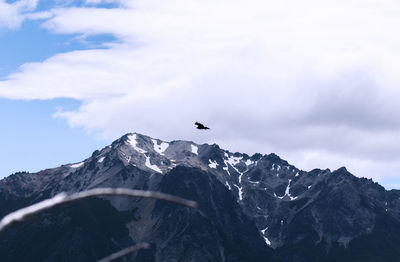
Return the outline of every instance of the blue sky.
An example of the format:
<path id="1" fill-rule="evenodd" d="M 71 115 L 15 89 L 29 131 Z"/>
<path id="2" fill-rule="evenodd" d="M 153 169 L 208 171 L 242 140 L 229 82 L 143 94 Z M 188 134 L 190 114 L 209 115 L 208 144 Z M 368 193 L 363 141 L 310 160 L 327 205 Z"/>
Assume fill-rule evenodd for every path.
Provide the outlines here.
<path id="1" fill-rule="evenodd" d="M 21 171 L 35 172 L 47 168 L 69 163 L 78 162 L 87 157 L 95 150 L 103 147 L 108 144 L 109 140 L 91 136 L 79 128 L 72 128 L 63 120 L 54 118 L 53 114 L 59 109 L 73 110 L 79 107 L 81 101 L 73 99 L 60 99 L 47 100 L 32 100 L 34 101 L 0 99 L 0 115 L 1 123 L 0 135 L 3 139 L 0 157 L 4 161 L 0 166 L 0 177 L 7 176 L 14 172 Z M 55 54 L 73 50 L 86 49 L 100 46 L 104 39 L 109 39 L 105 36 L 93 37 L 84 42 L 78 39 L 76 35 L 61 35 L 51 34 L 40 26 L 38 22 L 25 23 L 17 30 L 6 30 L 0 31 L 0 79 L 4 79 L 7 75 L 16 71 L 23 63 L 43 61 Z"/>
<path id="2" fill-rule="evenodd" d="M 7 75 L 16 71 L 22 64 L 30 62 L 40 62 L 58 53 L 62 53 L 74 50 L 82 50 L 96 48 L 102 48 L 102 44 L 113 40 L 112 36 L 106 35 L 101 35 L 91 36 L 83 38 L 76 34 L 64 35 L 56 34 L 52 34 L 47 30 L 41 27 L 41 22 L 31 21 L 23 23 L 21 27 L 17 30 L 0 30 L 0 77 L 4 79 Z"/>
<path id="3" fill-rule="evenodd" d="M 0 137 L 2 137 L 2 150 L 0 150 L 0 159 L 2 159 L 2 163 L 0 167 L 0 176 L 3 177 L 17 171 L 26 171 L 33 172 L 63 164 L 78 162 L 87 157 L 95 150 L 101 148 L 107 144 L 107 141 L 96 139 L 86 134 L 82 130 L 70 128 L 64 120 L 52 118 L 52 114 L 60 107 L 69 108 L 75 108 L 79 102 L 68 99 L 56 99 L 48 101 L 17 101 L 0 99 L 0 118 L 3 124 L 0 130 Z"/>
<path id="4" fill-rule="evenodd" d="M 83 48 L 84 46 L 77 41 L 73 41 L 71 36 L 50 34 L 47 30 L 41 28 L 39 23 L 36 22 L 24 23 L 19 30 L 3 30 L 0 34 L 0 52 L 1 58 L 0 63 L 1 77 L 5 77 L 9 74 L 19 69 L 19 66 L 27 62 L 38 62 L 50 57 L 56 53 L 69 51 L 71 50 Z"/>
<path id="5" fill-rule="evenodd" d="M 0 93 L 2 150 L 1 154 L 0 177 L 21 170 L 34 171 L 80 160 L 127 132 L 139 132 L 165 140 L 184 139 L 204 143 L 217 143 L 228 150 L 252 153 L 275 153 L 302 169 L 347 167 L 353 174 L 374 179 L 389 188 L 400 188 L 400 88 L 400 47 L 400 37 L 397 33 L 400 23 L 400 2 L 381 0 L 318 1 L 226 0 L 209 1 L 199 0 L 176 0 L 169 2 L 161 0 L 24 0 L 10 1 L 0 0 Z M 203 121 L 214 128 L 206 135 L 193 131 L 193 121 Z"/>
<path id="6" fill-rule="evenodd" d="M 52 117 L 58 109 L 75 110 L 83 102 L 75 99 L 58 98 L 49 100 L 20 100 L 0 99 L 0 119 L 1 123 L 0 134 L 2 141 L 2 150 L 0 150 L 0 159 L 2 159 L 0 167 L 0 178 L 7 176 L 18 171 L 25 171 L 34 172 L 63 164 L 77 162 L 91 155 L 94 150 L 104 147 L 112 141 L 108 139 L 92 136 L 80 128 L 71 128 L 66 121 Z M 103 35 L 82 39 L 77 35 L 72 34 L 68 35 L 52 34 L 41 26 L 41 22 L 31 21 L 23 23 L 18 30 L 0 29 L 0 80 L 5 78 L 10 74 L 18 70 L 22 64 L 30 62 L 40 62 L 56 54 L 76 50 L 82 50 L 94 48 L 101 48 L 102 43 L 112 40 L 111 36 Z M 47 8 L 51 5 L 40 3 L 38 10 Z"/>

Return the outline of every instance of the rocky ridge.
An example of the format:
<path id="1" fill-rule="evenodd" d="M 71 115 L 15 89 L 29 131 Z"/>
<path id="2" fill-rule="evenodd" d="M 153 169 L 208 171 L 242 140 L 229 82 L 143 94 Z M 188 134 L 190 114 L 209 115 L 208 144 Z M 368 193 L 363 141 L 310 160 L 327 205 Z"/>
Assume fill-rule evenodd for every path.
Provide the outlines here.
<path id="1" fill-rule="evenodd" d="M 377 244 L 367 236 L 372 236 L 389 243 L 400 238 L 389 233 L 400 231 L 400 192 L 396 190 L 386 191 L 383 187 L 369 179 L 355 177 L 343 168 L 334 171 L 315 169 L 308 172 L 300 170 L 274 154 L 255 154 L 251 156 L 243 153 L 234 153 L 221 149 L 218 145 L 198 144 L 188 141 L 176 141 L 168 142 L 135 133 L 126 135 L 79 163 L 69 164 L 35 173 L 16 173 L 0 181 L 0 216 L 11 211 L 63 191 L 72 192 L 103 186 L 158 190 L 173 193 L 202 202 L 199 214 L 166 204 L 140 200 L 132 202 L 121 198 L 108 198 L 104 200 L 111 205 L 105 208 L 127 217 L 120 227 L 127 230 L 117 244 L 112 248 L 116 249 L 129 243 L 147 241 L 155 244 L 151 261 L 178 261 L 177 256 L 188 262 L 204 253 L 213 261 L 246 261 L 242 254 L 252 255 L 256 249 L 259 256 L 252 261 L 344 261 L 340 260 L 328 260 L 333 252 L 343 259 L 354 259 L 353 244 L 361 241 L 366 247 Z M 178 220 L 191 232 L 182 231 L 168 216 Z M 383 249 L 388 248 L 390 254 L 399 255 L 388 243 Z M 319 260 L 308 256 L 311 251 L 320 255 Z M 217 248 L 208 247 L 202 254 L 199 250 L 211 243 Z M 11 239 L 7 245 L 0 241 L 0 247 L 10 248 Z M 377 250 L 370 257 L 378 256 L 381 251 Z M 210 234 L 203 234 L 206 229 Z"/>

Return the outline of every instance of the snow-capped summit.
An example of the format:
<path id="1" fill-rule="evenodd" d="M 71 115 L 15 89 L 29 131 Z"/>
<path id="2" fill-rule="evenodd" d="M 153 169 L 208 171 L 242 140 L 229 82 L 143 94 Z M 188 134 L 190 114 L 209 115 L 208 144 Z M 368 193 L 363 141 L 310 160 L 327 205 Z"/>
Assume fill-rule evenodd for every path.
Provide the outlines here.
<path id="1" fill-rule="evenodd" d="M 131 133 L 125 135 L 81 162 L 69 164 L 35 173 L 16 173 L 0 181 L 0 215 L 64 191 L 75 192 L 97 187 L 122 187 L 149 190 L 158 190 L 199 201 L 199 212 L 193 212 L 166 204 L 143 200 L 133 201 L 117 198 L 108 199 L 93 205 L 87 216 L 95 217 L 94 213 L 105 214 L 115 221 L 113 231 L 101 231 L 104 237 L 99 240 L 105 248 L 118 249 L 126 243 L 146 241 L 158 246 L 152 252 L 161 261 L 173 257 L 180 257 L 182 261 L 192 261 L 199 257 L 208 257 L 214 261 L 266 261 L 275 261 L 273 257 L 284 257 L 284 261 L 322 261 L 331 257 L 330 250 L 340 255 L 343 261 L 353 261 L 354 256 L 369 254 L 372 258 L 381 255 L 378 249 L 372 247 L 379 246 L 383 243 L 398 243 L 400 239 L 400 192 L 396 190 L 387 191 L 372 180 L 354 177 L 344 167 L 335 171 L 316 169 L 307 172 L 297 168 L 273 153 L 249 155 L 222 149 L 217 145 L 199 144 L 189 141 L 164 141 L 137 133 Z M 62 228 L 67 232 L 77 232 L 70 235 L 66 234 L 64 240 L 51 237 L 44 239 L 46 243 L 56 245 L 49 255 L 63 257 L 65 250 L 58 248 L 65 241 L 69 243 L 85 241 L 85 245 L 96 245 L 95 238 L 88 240 L 79 228 L 89 229 L 82 218 L 76 217 L 73 209 L 62 212 L 62 219 L 52 213 L 41 223 L 33 221 L 23 233 L 13 231 L 4 237 L 9 242 L 0 242 L 0 253 L 15 249 L 14 256 L 24 253 L 10 240 L 20 241 L 36 235 L 38 228 Z M 382 249 L 396 259 L 400 260 L 395 246 L 387 245 Z M 316 260 L 306 254 L 307 249 L 322 255 Z M 88 260 L 98 259 L 102 253 L 96 250 L 95 255 L 87 255 Z M 37 257 L 38 261 L 46 260 L 48 250 L 43 250 L 43 257 Z M 81 252 L 82 250 L 69 249 L 68 253 Z M 360 251 L 356 245 L 370 247 Z M 78 225 L 67 221 L 79 221 Z"/>

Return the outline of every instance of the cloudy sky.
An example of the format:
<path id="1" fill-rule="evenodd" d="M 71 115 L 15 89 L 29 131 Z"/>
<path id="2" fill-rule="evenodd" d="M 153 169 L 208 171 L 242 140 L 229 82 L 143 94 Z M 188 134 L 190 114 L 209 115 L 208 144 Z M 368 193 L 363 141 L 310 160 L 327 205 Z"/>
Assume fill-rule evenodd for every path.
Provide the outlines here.
<path id="1" fill-rule="evenodd" d="M 28 0 L 12 1 L 0 0 L 0 135 L 2 143 L 0 177 L 19 170 L 37 171 L 44 168 L 81 160 L 125 133 L 134 131 L 165 140 L 185 139 L 201 143 L 217 143 L 230 151 L 274 153 L 306 171 L 316 167 L 335 169 L 345 165 L 354 175 L 372 178 L 388 188 L 400 188 L 400 33 L 400 2 L 393 0 L 287 0 L 281 1 L 259 0 L 63 0 Z M 194 121 L 204 122 L 213 129 L 208 132 L 197 132 L 192 125 Z"/>

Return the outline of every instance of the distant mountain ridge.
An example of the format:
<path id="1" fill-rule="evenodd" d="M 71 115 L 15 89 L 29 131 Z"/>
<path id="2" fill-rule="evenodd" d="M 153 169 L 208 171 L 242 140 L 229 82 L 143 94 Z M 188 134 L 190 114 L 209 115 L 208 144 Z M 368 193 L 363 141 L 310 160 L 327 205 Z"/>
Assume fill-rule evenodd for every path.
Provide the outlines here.
<path id="1" fill-rule="evenodd" d="M 17 209 L 52 196 L 62 191 L 75 192 L 97 187 L 122 187 L 166 192 L 198 201 L 200 205 L 199 211 L 193 211 L 166 203 L 144 200 L 133 201 L 121 198 L 111 198 L 97 199 L 47 212 L 39 217 L 10 229 L 0 236 L 0 254 L 8 254 L 3 261 L 15 261 L 16 256 L 21 261 L 28 261 L 35 254 L 38 261 L 71 261 L 73 256 L 79 257 L 77 261 L 92 261 L 134 243 L 142 241 L 152 243 L 152 249 L 129 257 L 134 261 L 400 261 L 398 246 L 400 237 L 400 190 L 386 191 L 383 187 L 369 179 L 354 177 L 344 167 L 334 171 L 317 169 L 308 172 L 300 170 L 274 154 L 270 155 L 235 153 L 222 149 L 217 145 L 199 144 L 188 141 L 176 141 L 168 142 L 135 133 L 125 135 L 80 163 L 65 165 L 35 173 L 16 173 L 0 181 L 0 217 Z M 24 246 L 24 256 L 19 245 L 28 239 L 33 241 Z M 37 232 L 49 232 L 41 238 L 37 239 Z M 88 226 L 92 220 L 98 223 L 97 227 Z M 113 227 L 109 226 L 108 216 L 113 222 Z M 53 247 L 40 249 L 43 244 Z M 65 232 L 59 235 L 50 232 Z M 70 243 L 81 243 L 69 247 Z"/>

